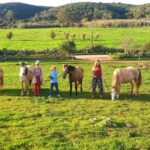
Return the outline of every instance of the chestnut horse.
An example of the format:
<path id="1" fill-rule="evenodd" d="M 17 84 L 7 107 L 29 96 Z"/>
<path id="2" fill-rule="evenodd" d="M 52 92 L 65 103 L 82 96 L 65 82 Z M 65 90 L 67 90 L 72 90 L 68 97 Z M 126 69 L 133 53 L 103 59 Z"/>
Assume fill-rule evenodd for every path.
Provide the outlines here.
<path id="1" fill-rule="evenodd" d="M 0 67 L 0 89 L 3 88 L 4 83 L 3 78 L 3 71 Z"/>
<path id="2" fill-rule="evenodd" d="M 33 72 L 34 68 L 33 66 L 28 66 L 30 65 L 27 66 L 25 62 L 20 62 L 20 67 L 19 78 L 21 82 L 21 86 L 22 90 L 21 88 L 21 93 L 22 97 L 24 95 L 29 95 L 29 85 L 30 87 L 34 76 Z"/>
<path id="3" fill-rule="evenodd" d="M 72 95 L 72 82 L 76 83 L 75 84 L 75 90 L 77 96 L 77 88 L 79 84 L 80 86 L 80 90 L 82 93 L 82 88 L 83 74 L 83 68 L 77 66 L 73 66 L 66 64 L 64 65 L 63 66 L 63 78 L 66 78 L 66 75 L 69 74 L 69 78 L 70 90 L 70 95 Z"/>
<path id="4" fill-rule="evenodd" d="M 112 91 L 111 95 L 112 99 L 113 100 L 117 98 L 118 99 L 119 97 L 121 85 L 123 83 L 130 83 L 131 85 L 131 90 L 130 95 L 134 94 L 133 93 L 133 85 L 134 87 L 133 80 L 136 86 L 136 95 L 138 95 L 139 91 L 138 93 L 139 85 L 140 87 L 142 81 L 142 77 L 140 69 L 133 67 L 126 67 L 128 68 L 121 69 L 117 69 L 113 72 L 112 85 Z"/>

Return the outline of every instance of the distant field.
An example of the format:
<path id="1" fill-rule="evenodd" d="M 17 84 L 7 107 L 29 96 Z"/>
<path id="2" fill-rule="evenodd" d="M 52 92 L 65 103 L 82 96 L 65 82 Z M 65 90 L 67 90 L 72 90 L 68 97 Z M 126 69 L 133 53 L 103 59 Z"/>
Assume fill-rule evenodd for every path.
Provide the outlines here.
<path id="1" fill-rule="evenodd" d="M 5 88 L 0 92 L 0 149 L 10 149 L 14 150 L 27 149 L 58 150 L 134 150 L 149 150 L 150 148 L 150 76 L 149 78 L 150 70 L 142 70 L 143 80 L 139 96 L 129 96 L 127 92 L 131 89 L 129 85 L 124 85 L 122 86 L 120 99 L 115 101 L 110 101 L 110 94 L 112 73 L 115 68 L 126 67 L 132 64 L 129 62 L 122 63 L 120 62 L 105 62 L 107 63 L 102 62 L 104 76 L 109 89 L 108 91 L 104 83 L 105 94 L 101 96 L 97 94 L 95 99 L 91 99 L 91 69 L 93 65 L 93 62 L 81 61 L 73 60 L 75 61 L 63 60 L 41 60 L 41 66 L 43 70 L 45 80 L 49 73 L 49 69 L 50 65 L 56 65 L 60 73 L 62 70 L 62 65 L 64 62 L 69 64 L 82 66 L 84 69 L 83 93 L 76 96 L 73 94 L 70 98 L 69 93 L 69 86 L 68 79 L 65 80 L 60 77 L 59 82 L 60 93 L 63 99 L 60 99 L 55 97 L 48 100 L 47 98 L 49 91 L 49 81 L 45 81 L 42 90 L 41 97 L 38 98 L 33 96 L 33 92 L 31 90 L 30 96 L 24 97 L 20 97 L 20 89 L 21 85 L 18 78 L 19 67 L 18 60 L 9 60 L 0 63 L 0 66 L 4 71 Z M 115 126 L 106 126 L 106 120 L 110 119 Z M 28 64 L 34 64 L 34 60 L 29 60 Z M 131 65 L 137 66 L 136 62 Z"/>
<path id="2" fill-rule="evenodd" d="M 70 32 L 71 35 L 76 34 L 76 40 L 75 40 L 77 47 L 78 48 L 87 47 L 85 46 L 91 45 L 91 28 L 50 28 L 48 29 L 0 29 L 0 49 L 6 48 L 11 49 L 19 49 L 39 50 L 49 48 L 57 48 L 64 40 L 65 42 L 64 32 Z M 142 27 L 138 28 L 94 28 L 94 44 L 101 44 L 105 46 L 115 48 L 119 48 L 120 46 L 120 42 L 123 37 L 132 37 L 135 43 L 139 45 L 143 45 L 145 42 L 149 41 L 150 33 L 150 27 Z M 6 39 L 6 35 L 9 31 L 13 31 L 14 37 L 10 40 Z M 49 36 L 50 31 L 55 31 L 56 35 L 56 38 L 52 40 Z M 82 33 L 86 33 L 86 40 L 84 40 L 80 37 Z M 100 37 L 97 41 L 96 36 L 97 32 L 98 33 L 100 34 Z"/>

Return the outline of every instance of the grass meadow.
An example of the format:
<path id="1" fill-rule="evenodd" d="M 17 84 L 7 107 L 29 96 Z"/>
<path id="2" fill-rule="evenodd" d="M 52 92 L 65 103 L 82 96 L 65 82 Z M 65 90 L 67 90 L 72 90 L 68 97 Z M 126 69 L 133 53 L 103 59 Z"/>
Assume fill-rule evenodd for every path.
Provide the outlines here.
<path id="1" fill-rule="evenodd" d="M 6 48 L 9 49 L 14 49 L 21 50 L 19 49 L 35 50 L 40 50 L 50 48 L 57 48 L 65 39 L 64 33 L 66 32 L 70 32 L 70 35 L 76 34 L 76 39 L 75 41 L 77 48 L 82 48 L 91 45 L 91 32 L 92 28 L 50 28 L 48 29 L 0 29 L 0 49 Z M 102 45 L 113 48 L 119 48 L 121 40 L 126 37 L 132 37 L 135 44 L 139 45 L 143 45 L 145 43 L 149 41 L 150 29 L 150 27 L 139 27 L 141 28 L 136 27 L 136 28 L 93 28 L 94 42 L 92 42 L 96 45 Z M 12 39 L 10 40 L 6 39 L 6 34 L 10 31 L 12 31 L 14 35 Z M 56 38 L 52 40 L 49 36 L 49 35 L 52 30 L 56 33 Z M 86 33 L 86 40 L 83 40 L 81 34 Z M 99 38 L 97 40 L 96 37 L 97 32 L 99 34 Z"/>
<path id="2" fill-rule="evenodd" d="M 104 83 L 105 94 L 102 96 L 97 94 L 95 99 L 91 99 L 91 78 L 92 80 L 91 69 L 94 62 L 73 60 L 54 60 L 41 60 L 41 65 L 44 75 L 44 81 L 42 89 L 41 97 L 34 97 L 31 89 L 30 96 L 24 97 L 20 96 L 20 89 L 21 85 L 18 78 L 19 69 L 18 60 L 7 60 L 0 63 L 0 67 L 4 69 L 5 85 L 4 89 L 0 91 L 0 149 L 5 150 L 9 149 L 13 150 L 28 149 L 44 149 L 53 150 L 57 149 L 62 150 L 75 150 L 79 149 L 84 150 L 94 150 L 98 149 L 103 150 L 114 150 L 133 149 L 137 150 L 139 149 L 146 150 L 150 149 L 150 76 L 149 78 L 150 70 L 142 70 L 143 80 L 139 96 L 129 96 L 128 94 L 130 89 L 130 85 L 123 85 L 121 91 L 120 99 L 115 101 L 110 100 L 111 81 L 112 73 L 115 68 L 130 66 L 132 62 L 102 62 L 103 70 L 103 75 L 110 90 L 107 89 Z M 69 93 L 69 86 L 68 79 L 59 78 L 59 86 L 61 98 L 54 97 L 48 100 L 49 86 L 49 81 L 46 81 L 46 78 L 49 74 L 49 69 L 51 65 L 56 65 L 58 68 L 58 72 L 62 72 L 62 65 L 64 62 L 69 64 L 82 66 L 84 69 L 83 94 L 79 93 L 76 97 L 74 93 L 70 98 Z M 30 33 L 37 30 L 15 30 L 13 31 L 19 34 L 11 41 L 19 39 L 24 40 L 18 36 L 21 31 L 27 32 L 26 39 Z M 45 34 L 51 29 L 42 29 L 38 32 Z M 29 60 L 27 64 L 34 64 L 34 60 Z M 35 41 L 42 37 L 37 36 Z M 136 66 L 136 61 L 131 66 Z M 105 31 L 110 29 L 106 29 Z"/>

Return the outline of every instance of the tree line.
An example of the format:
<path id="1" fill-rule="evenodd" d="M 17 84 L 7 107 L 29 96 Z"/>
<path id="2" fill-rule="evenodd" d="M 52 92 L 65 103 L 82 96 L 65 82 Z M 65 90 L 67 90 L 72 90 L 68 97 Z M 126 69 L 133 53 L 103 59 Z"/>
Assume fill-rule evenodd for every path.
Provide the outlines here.
<path id="1" fill-rule="evenodd" d="M 140 5 L 132 5 L 120 3 L 99 3 L 86 2 L 82 3 L 78 3 L 68 4 L 63 6 L 57 7 L 43 7 L 35 6 L 24 4 L 16 3 L 0 4 L 0 27 L 17 27 L 21 26 L 25 28 L 26 27 L 45 26 L 77 26 L 81 26 L 85 24 L 83 23 L 90 22 L 93 20 L 100 20 L 121 19 L 144 19 L 148 20 L 150 17 L 150 4 Z"/>

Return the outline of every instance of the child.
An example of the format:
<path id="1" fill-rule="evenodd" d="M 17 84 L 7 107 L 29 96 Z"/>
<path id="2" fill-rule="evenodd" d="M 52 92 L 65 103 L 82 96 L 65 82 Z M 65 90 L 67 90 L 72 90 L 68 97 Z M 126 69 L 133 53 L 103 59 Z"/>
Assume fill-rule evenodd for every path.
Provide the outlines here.
<path id="1" fill-rule="evenodd" d="M 57 68 L 55 66 L 51 67 L 50 71 L 51 70 L 49 78 L 50 78 L 50 85 L 51 83 L 50 88 L 50 92 L 48 98 L 51 98 L 52 97 L 53 87 L 55 86 L 56 91 L 56 95 L 59 97 L 60 96 L 58 86 L 58 75 Z"/>
<path id="2" fill-rule="evenodd" d="M 34 95 L 36 96 L 40 96 L 40 93 L 43 76 L 42 78 L 42 69 L 41 69 L 39 60 L 38 59 L 35 63 L 35 67 L 33 72 L 35 77 L 35 80 L 33 84 L 34 84 Z"/>
<path id="3" fill-rule="evenodd" d="M 103 91 L 102 76 L 102 70 L 100 62 L 100 60 L 96 60 L 94 65 L 92 69 L 93 78 L 92 81 L 92 96 L 93 98 L 95 96 L 96 88 L 97 85 L 98 83 L 99 93 L 101 93 L 102 95 Z"/>

